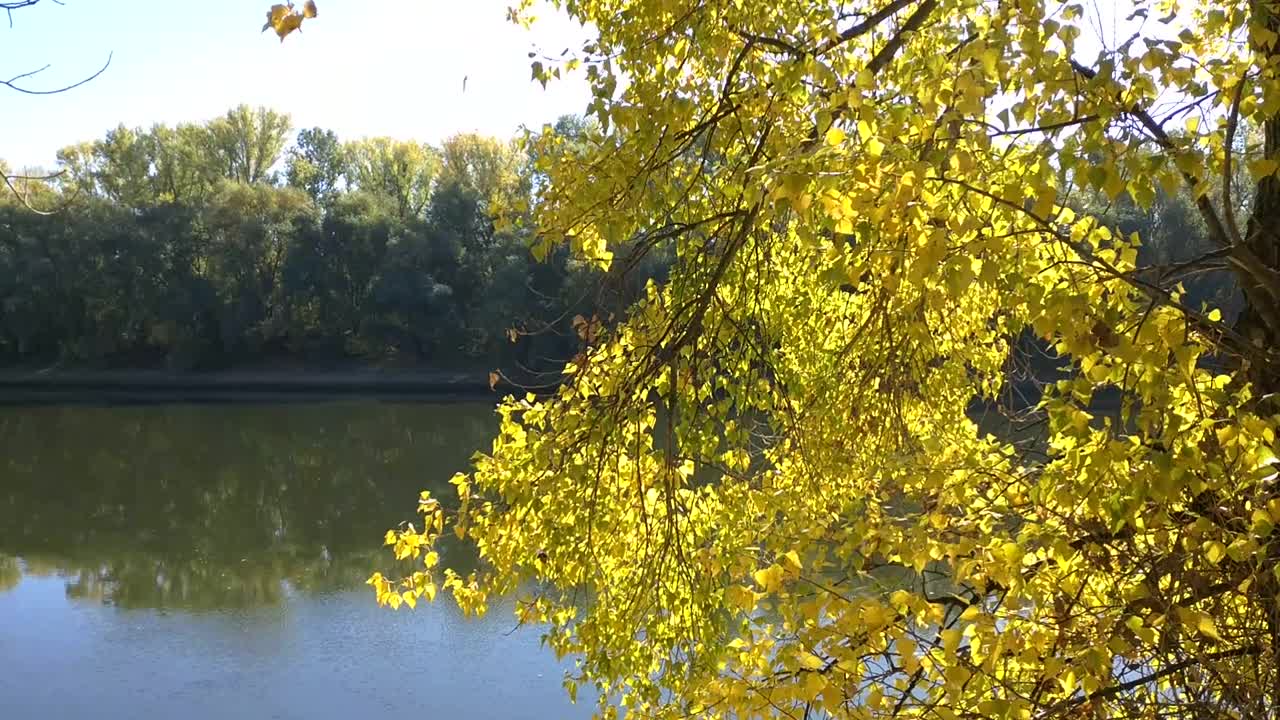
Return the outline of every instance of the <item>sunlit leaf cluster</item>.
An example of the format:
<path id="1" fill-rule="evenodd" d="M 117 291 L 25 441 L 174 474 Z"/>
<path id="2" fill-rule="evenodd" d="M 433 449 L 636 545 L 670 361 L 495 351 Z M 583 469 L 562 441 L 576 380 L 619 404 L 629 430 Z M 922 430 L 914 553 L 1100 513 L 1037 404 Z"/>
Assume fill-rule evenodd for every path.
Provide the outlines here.
<path id="1" fill-rule="evenodd" d="M 1272 718 L 1280 706 L 1280 505 L 1276 452 L 1280 255 L 1269 213 L 1278 208 L 1279 12 L 1267 2 L 1099 2 L 1126 33 L 1086 43 L 1099 7 L 1055 0 L 863 0 L 840 3 L 573 0 L 563 7 L 599 32 L 565 70 L 587 74 L 598 128 L 584 146 L 547 133 L 537 137 L 539 253 L 566 242 L 581 256 L 617 273 L 659 247 L 675 254 L 671 275 L 579 355 L 555 393 L 505 400 L 499 437 L 455 483 L 459 500 L 425 505 L 428 532 L 391 532 L 397 554 L 425 552 L 447 524 L 479 549 L 484 569 L 464 580 L 430 565 L 401 582 L 374 576 L 380 601 L 397 605 L 437 581 L 472 611 L 497 594 L 520 593 L 519 621 L 544 626 L 550 647 L 576 660 L 566 685 L 595 692 L 602 717 L 993 717 Z M 1142 262 L 1143 237 L 1122 235 L 1085 209 L 1084 197 L 1149 206 L 1159 192 L 1187 194 L 1207 226 L 1215 250 L 1179 268 Z M 1205 267 L 1234 273 L 1245 306 L 1236 322 L 1187 300 L 1182 279 Z M 1247 167 L 1253 207 L 1241 211 L 1241 185 L 1233 168 Z"/>

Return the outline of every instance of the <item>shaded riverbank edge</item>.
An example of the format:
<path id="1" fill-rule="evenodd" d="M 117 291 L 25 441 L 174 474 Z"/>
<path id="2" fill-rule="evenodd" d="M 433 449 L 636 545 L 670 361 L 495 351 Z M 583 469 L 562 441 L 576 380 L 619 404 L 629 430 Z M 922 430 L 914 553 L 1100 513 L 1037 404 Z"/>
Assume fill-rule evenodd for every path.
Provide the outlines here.
<path id="1" fill-rule="evenodd" d="M 175 372 L 160 370 L 86 370 L 52 368 L 48 369 L 0 369 L 0 406 L 55 404 L 138 404 L 184 402 L 272 403 L 359 399 L 435 402 L 498 400 L 509 394 L 547 393 L 556 385 L 535 382 L 527 386 L 503 378 L 491 387 L 489 373 L 470 371 L 449 371 L 391 368 L 361 368 L 342 370 L 295 369 L 239 369 L 197 372 Z M 974 398 L 966 413 L 972 418 L 996 411 L 1026 411 L 1035 407 L 1041 398 L 1043 382 L 1010 382 L 995 399 Z M 1089 407 L 1090 411 L 1113 411 L 1119 407 L 1119 395 L 1113 387 L 1097 391 Z"/>
<path id="2" fill-rule="evenodd" d="M 497 400 L 508 394 L 527 391 L 504 381 L 491 388 L 488 373 L 377 369 L 336 371 L 314 370 L 236 370 L 184 373 L 149 370 L 49 370 L 0 370 L 0 405 L 153 403 L 176 402 L 302 402 L 360 398 L 429 401 L 433 402 Z"/>

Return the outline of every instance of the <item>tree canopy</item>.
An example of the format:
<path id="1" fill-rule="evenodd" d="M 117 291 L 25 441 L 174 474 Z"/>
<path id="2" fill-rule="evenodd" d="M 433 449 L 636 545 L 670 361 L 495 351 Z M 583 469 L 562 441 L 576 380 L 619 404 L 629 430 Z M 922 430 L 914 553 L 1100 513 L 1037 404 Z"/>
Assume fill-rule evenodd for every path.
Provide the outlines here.
<path id="1" fill-rule="evenodd" d="M 572 317 L 593 314 L 599 302 L 586 294 L 593 269 L 561 252 L 547 265 L 532 261 L 528 226 L 493 222 L 495 207 L 526 215 L 530 206 L 530 160 L 514 142 L 465 134 L 448 138 L 438 146 L 388 138 L 346 140 L 323 128 L 305 128 L 290 142 L 291 118 L 272 109 L 239 106 L 207 122 L 145 128 L 116 127 L 97 140 L 69 145 L 58 153 L 60 172 L 47 181 L 28 183 L 37 208 L 61 208 L 53 215 L 34 214 L 23 196 L 0 194 L 0 365 L 62 364 L 197 369 L 282 362 L 295 367 L 381 363 L 502 372 L 529 380 L 556 368 L 579 348 Z"/>
<path id="2" fill-rule="evenodd" d="M 533 64 L 537 80 L 584 71 L 594 91 L 591 130 L 569 138 L 550 130 L 533 138 L 535 251 L 546 255 L 561 246 L 611 272 L 624 272 L 657 251 L 674 263 L 613 326 L 582 325 L 589 348 L 565 368 L 566 384 L 546 396 L 509 397 L 500 407 L 501 433 L 469 473 L 455 477 L 456 498 L 423 493 L 420 522 L 387 533 L 396 556 L 421 561 L 407 578 L 371 577 L 380 601 L 398 607 L 444 591 L 473 613 L 497 593 L 520 592 L 519 621 L 544 625 L 549 646 L 576 659 L 566 686 L 596 691 L 602 717 L 747 717 L 1280 718 L 1280 492 L 1276 454 L 1280 332 L 1280 7 L 1268 0 L 1133 0 L 1097 3 L 1049 0 L 651 1 L 573 0 L 556 4 L 599 33 L 581 52 Z M 1152 251 L 1158 231 L 1122 233 L 1124 221 L 1176 195 L 1207 243 L 1187 256 Z M 433 544 L 447 531 L 474 543 L 483 563 L 474 573 L 441 568 Z M 1205 272 L 1225 278 L 1236 309 L 1188 289 Z"/>

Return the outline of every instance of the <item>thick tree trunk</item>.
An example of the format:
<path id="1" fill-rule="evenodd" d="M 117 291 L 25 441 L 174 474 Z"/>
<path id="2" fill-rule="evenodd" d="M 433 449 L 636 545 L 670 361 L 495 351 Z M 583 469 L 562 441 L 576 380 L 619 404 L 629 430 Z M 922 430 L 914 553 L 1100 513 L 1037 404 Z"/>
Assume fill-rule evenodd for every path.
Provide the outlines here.
<path id="1" fill-rule="evenodd" d="M 1243 273 L 1238 273 L 1246 301 L 1237 326 L 1242 335 L 1264 352 L 1264 359 L 1250 364 L 1246 376 L 1253 386 L 1255 397 L 1260 398 L 1258 412 L 1265 417 L 1280 412 L 1280 363 L 1275 362 L 1273 352 L 1280 350 L 1280 329 L 1274 319 L 1280 311 L 1280 301 L 1273 289 L 1264 288 Z M 1257 183 L 1254 204 L 1243 238 L 1248 249 L 1264 268 L 1272 273 L 1280 273 L 1280 177 L 1271 174 Z M 1270 687 L 1263 688 L 1258 715 L 1280 720 L 1280 616 L 1280 582 L 1272 572 L 1264 572 L 1253 594 L 1266 613 L 1271 657 L 1270 666 Z M 1263 0 L 1254 0 L 1252 22 L 1275 32 L 1280 31 L 1280 18 L 1275 7 Z M 1263 125 L 1263 158 L 1280 158 L 1280 119 L 1272 118 Z M 1272 66 L 1280 59 L 1280 44 L 1274 44 L 1269 48 L 1254 46 L 1261 68 L 1264 60 Z M 1262 497 L 1280 495 L 1280 484 L 1273 478 L 1260 489 Z M 1280 545 L 1273 545 L 1265 562 L 1280 564 Z"/>
<path id="2" fill-rule="evenodd" d="M 1280 275 L 1280 177 L 1270 175 L 1257 183 L 1253 208 L 1242 239 L 1249 250 L 1269 272 Z M 1274 320 L 1280 313 L 1280 298 L 1276 298 L 1275 289 L 1262 287 L 1244 273 L 1237 273 L 1245 296 L 1245 306 L 1236 328 L 1256 346 L 1269 352 L 1280 350 L 1280 329 Z M 1255 363 L 1249 368 L 1248 379 L 1253 383 L 1256 396 L 1280 393 L 1280 364 L 1274 361 Z M 1280 158 L 1280 118 L 1272 118 L 1263 125 L 1263 158 Z M 1254 0 L 1252 22 L 1275 32 L 1280 32 L 1280 14 L 1264 0 Z M 1268 48 L 1255 46 L 1260 68 L 1264 58 L 1273 65 L 1280 60 L 1280 43 Z M 1261 408 L 1265 415 L 1280 411 L 1280 403 L 1273 399 Z"/>
<path id="3" fill-rule="evenodd" d="M 1247 224 L 1244 240 L 1254 255 L 1271 271 L 1280 273 L 1280 179 L 1273 175 L 1265 178 L 1257 185 L 1254 208 Z M 1270 350 L 1280 349 L 1280 329 L 1268 324 L 1265 319 L 1269 308 L 1273 314 L 1278 310 L 1275 300 L 1265 289 L 1254 284 L 1249 277 L 1241 275 L 1240 280 L 1245 293 L 1245 307 L 1240 317 L 1238 330 L 1258 347 Z M 1250 367 L 1250 379 L 1259 395 L 1280 392 L 1280 368 L 1272 363 Z M 1280 150 L 1280 120 L 1272 119 L 1264 125 L 1264 151 L 1266 157 L 1276 157 Z"/>

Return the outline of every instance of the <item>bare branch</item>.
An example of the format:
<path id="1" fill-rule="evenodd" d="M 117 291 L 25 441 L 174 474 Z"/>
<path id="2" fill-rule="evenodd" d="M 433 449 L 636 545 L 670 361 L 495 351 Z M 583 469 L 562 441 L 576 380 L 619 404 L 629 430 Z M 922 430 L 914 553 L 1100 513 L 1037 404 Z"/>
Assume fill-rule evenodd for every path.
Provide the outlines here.
<path id="1" fill-rule="evenodd" d="M 42 0 L 16 0 L 8 2 L 0 2 L 0 8 L 6 12 L 10 28 L 14 27 L 12 14 L 14 10 L 20 9 L 36 5 Z M 52 0 L 55 4 L 62 5 L 62 0 Z"/>
<path id="2" fill-rule="evenodd" d="M 39 69 L 20 74 L 8 80 L 0 80 L 0 85 L 21 93 L 31 95 L 51 95 L 66 92 L 86 84 L 103 74 L 109 68 L 114 54 L 110 52 L 104 65 L 91 75 L 67 86 L 49 90 L 34 90 L 17 86 L 14 83 L 22 79 L 27 78 L 44 71 L 51 66 L 47 65 Z"/>
<path id="3" fill-rule="evenodd" d="M 51 210 L 40 210 L 32 205 L 25 194 L 16 186 L 14 181 L 33 182 L 46 182 L 61 176 L 67 171 L 63 170 L 52 174 L 41 176 L 11 175 L 0 173 L 0 178 L 2 178 L 5 185 L 26 209 L 38 215 L 47 216 L 55 214 L 65 208 L 69 201 Z"/>

